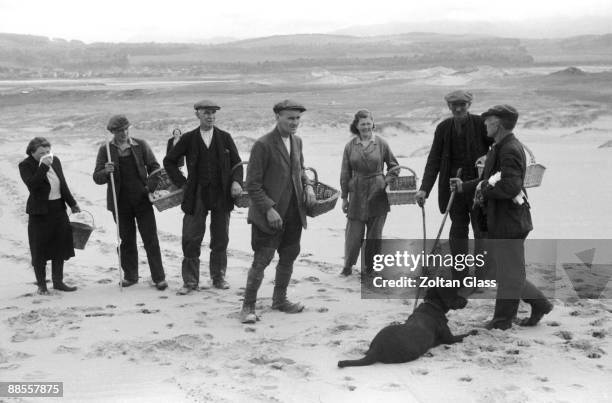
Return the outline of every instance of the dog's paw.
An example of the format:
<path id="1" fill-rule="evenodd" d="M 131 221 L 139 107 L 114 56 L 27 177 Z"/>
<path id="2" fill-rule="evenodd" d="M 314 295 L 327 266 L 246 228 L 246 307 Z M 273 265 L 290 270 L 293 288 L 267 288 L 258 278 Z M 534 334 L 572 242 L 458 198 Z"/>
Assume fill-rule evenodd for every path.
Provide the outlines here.
<path id="1" fill-rule="evenodd" d="M 476 329 L 472 330 L 469 333 L 469 335 L 478 335 L 479 331 Z"/>

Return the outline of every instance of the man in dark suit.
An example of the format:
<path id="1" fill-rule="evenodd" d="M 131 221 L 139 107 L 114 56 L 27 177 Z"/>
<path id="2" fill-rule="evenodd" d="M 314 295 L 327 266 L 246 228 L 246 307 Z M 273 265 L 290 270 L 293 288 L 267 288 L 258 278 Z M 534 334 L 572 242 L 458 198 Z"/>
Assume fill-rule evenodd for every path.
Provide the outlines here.
<path id="1" fill-rule="evenodd" d="M 163 161 L 167 173 L 174 184 L 184 188 L 184 197 L 181 207 L 184 213 L 182 232 L 182 248 L 183 252 L 182 275 L 184 284 L 178 293 L 182 295 L 186 295 L 197 289 L 199 284 L 201 244 L 206 230 L 206 219 L 210 211 L 210 232 L 211 236 L 209 268 L 212 285 L 219 289 L 228 289 L 229 285 L 225 279 L 227 263 L 227 248 L 229 241 L 229 229 L 230 213 L 234 207 L 233 198 L 242 192 L 242 166 L 232 172 L 232 167 L 241 162 L 237 148 L 230 134 L 214 126 L 216 113 L 221 107 L 210 100 L 202 100 L 194 105 L 195 113 L 200 121 L 200 127 L 184 134 L 174 147 L 169 151 Z M 184 156 L 186 160 L 188 174 L 186 179 L 179 169 L 180 161 Z"/>
<path id="2" fill-rule="evenodd" d="M 107 209 L 112 212 L 115 220 L 119 222 L 119 230 L 121 241 L 121 264 L 125 277 L 121 283 L 121 287 L 129 287 L 139 282 L 138 269 L 138 254 L 136 240 L 136 223 L 142 239 L 147 256 L 153 282 L 158 290 L 163 290 L 167 288 L 158 237 L 155 216 L 151 203 L 148 198 L 147 179 L 150 173 L 158 169 L 159 165 L 152 150 L 146 141 L 131 137 L 129 133 L 130 123 L 124 115 L 113 115 L 109 121 L 107 128 L 113 135 L 113 140 L 109 142 L 110 162 L 108 158 L 106 144 L 102 144 L 98 151 L 93 177 L 95 183 L 101 185 L 107 185 Z M 110 176 L 112 172 L 115 183 L 117 206 L 118 211 L 115 211 Z"/>
<path id="3" fill-rule="evenodd" d="M 313 188 L 304 171 L 301 139 L 295 134 L 299 125 L 301 114 L 306 110 L 304 106 L 294 101 L 286 100 L 275 105 L 273 109 L 277 123 L 273 131 L 258 139 L 253 146 L 248 166 L 246 184 L 251 202 L 248 214 L 248 220 L 252 225 L 252 234 L 251 245 L 254 252 L 253 262 L 248 275 L 240 319 L 242 323 L 256 323 L 255 306 L 257 293 L 263 279 L 264 271 L 278 250 L 279 256 L 274 285 L 272 309 L 288 313 L 300 313 L 304 307 L 300 302 L 289 302 L 286 295 L 293 269 L 293 264 L 299 253 L 302 228 L 306 228 L 306 206 L 314 202 L 315 198 Z"/>
<path id="4" fill-rule="evenodd" d="M 451 178 L 451 190 L 456 189 L 459 193 L 468 194 L 476 192 L 476 200 L 482 211 L 481 217 L 485 217 L 484 225 L 488 235 L 489 252 L 493 254 L 494 268 L 497 279 L 497 293 L 494 317 L 487 325 L 488 329 L 509 329 L 517 313 L 520 299 L 531 305 L 531 316 L 519 322 L 523 326 L 535 326 L 543 316 L 551 311 L 553 307 L 541 291 L 526 279 L 524 248 L 524 242 L 529 232 L 533 229 L 529 204 L 523 184 L 526 171 L 526 159 L 524 150 L 522 145 L 512 132 L 518 119 L 518 112 L 511 105 L 497 105 L 482 114 L 486 127 L 488 136 L 495 141 L 487 156 L 482 178 L 464 182 L 459 178 Z"/>
<path id="5" fill-rule="evenodd" d="M 486 154 L 492 141 L 488 138 L 482 117 L 468 113 L 473 97 L 470 92 L 459 90 L 450 93 L 445 96 L 445 100 L 453 116 L 444 120 L 436 126 L 433 142 L 428 157 L 420 189 L 416 194 L 417 204 L 423 206 L 432 189 L 435 182 L 438 177 L 438 200 L 440 212 L 444 213 L 450 197 L 449 184 L 449 179 L 456 176 L 458 170 L 462 168 L 461 179 L 465 181 L 477 178 L 478 174 L 475 163 L 478 158 Z M 472 209 L 473 192 L 456 195 L 449 213 L 451 222 L 449 237 L 450 250 L 453 255 L 468 253 L 468 243 L 469 227 L 471 221 L 475 242 L 475 254 L 482 250 L 481 233 L 475 224 Z M 467 270 L 460 271 L 452 270 L 453 279 L 462 280 L 467 274 Z"/>

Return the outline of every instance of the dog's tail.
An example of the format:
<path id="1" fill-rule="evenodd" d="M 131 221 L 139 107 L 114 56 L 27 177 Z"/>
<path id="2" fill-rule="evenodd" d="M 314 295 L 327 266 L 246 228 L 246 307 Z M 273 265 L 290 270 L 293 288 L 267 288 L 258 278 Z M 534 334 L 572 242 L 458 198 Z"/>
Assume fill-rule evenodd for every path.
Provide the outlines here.
<path id="1" fill-rule="evenodd" d="M 367 354 L 367 355 L 360 359 L 354 360 L 346 360 L 338 361 L 338 367 L 342 368 L 352 366 L 366 366 L 371 365 L 377 362 L 377 360 L 374 356 L 373 354 Z"/>

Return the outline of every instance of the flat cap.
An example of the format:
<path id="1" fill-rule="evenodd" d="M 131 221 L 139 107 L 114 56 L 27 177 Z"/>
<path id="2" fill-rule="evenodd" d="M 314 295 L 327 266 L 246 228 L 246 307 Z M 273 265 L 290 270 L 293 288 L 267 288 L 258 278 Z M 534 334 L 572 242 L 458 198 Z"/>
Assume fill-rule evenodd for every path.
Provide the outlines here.
<path id="1" fill-rule="evenodd" d="M 515 122 L 518 120 L 519 113 L 515 108 L 507 104 L 501 105 L 496 105 L 490 108 L 480 116 L 483 118 L 490 116 L 495 116 L 500 118 L 504 118 L 512 120 Z"/>
<path id="2" fill-rule="evenodd" d="M 445 96 L 444 98 L 447 103 L 462 102 L 472 103 L 473 96 L 470 92 L 461 90 L 457 90 L 450 93 Z"/>
<path id="3" fill-rule="evenodd" d="M 107 126 L 107 130 L 111 131 L 111 132 L 124 129 L 130 126 L 130 123 L 125 115 L 120 114 L 118 115 L 114 115 L 110 118 L 108 123 Z"/>
<path id="4" fill-rule="evenodd" d="M 301 104 L 297 102 L 287 99 L 286 99 L 274 105 L 273 109 L 274 113 L 279 113 L 280 111 L 287 110 L 296 110 L 302 112 L 306 111 L 306 108 Z"/>
<path id="5" fill-rule="evenodd" d="M 201 101 L 195 103 L 194 105 L 194 109 L 196 110 L 201 109 L 218 110 L 222 108 L 216 103 L 210 100 L 199 100 Z"/>

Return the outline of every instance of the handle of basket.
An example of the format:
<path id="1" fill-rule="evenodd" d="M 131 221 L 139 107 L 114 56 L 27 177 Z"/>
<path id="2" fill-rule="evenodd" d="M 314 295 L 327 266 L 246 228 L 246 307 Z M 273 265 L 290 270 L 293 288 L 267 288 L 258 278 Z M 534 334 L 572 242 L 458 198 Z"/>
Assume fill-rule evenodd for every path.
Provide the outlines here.
<path id="1" fill-rule="evenodd" d="M 236 169 L 240 166 L 245 165 L 245 166 L 249 163 L 246 161 L 242 161 L 236 164 L 231 168 L 231 172 L 233 173 L 235 169 Z"/>
<path id="2" fill-rule="evenodd" d="M 306 167 L 305 169 L 304 167 L 304 171 L 309 171 L 313 172 L 314 176 L 314 179 L 315 183 L 318 183 L 318 176 L 317 172 L 314 168 L 310 167 Z"/>
<path id="3" fill-rule="evenodd" d="M 93 214 L 87 210 L 81 209 L 82 210 L 78 213 L 71 213 L 70 215 L 82 213 L 86 213 L 89 214 L 92 223 L 91 226 L 95 228 L 95 222 Z"/>
<path id="4" fill-rule="evenodd" d="M 415 171 L 408 167 L 406 166 L 398 165 L 392 168 L 387 171 L 387 174 L 394 172 L 394 171 L 402 169 L 406 169 L 410 171 L 415 178 L 415 179 L 419 179 L 418 178 Z"/>
<path id="5" fill-rule="evenodd" d="M 526 150 L 530 157 L 530 162 L 531 164 L 535 164 L 536 162 L 535 157 L 531 150 L 524 144 L 522 144 L 524 149 Z"/>

